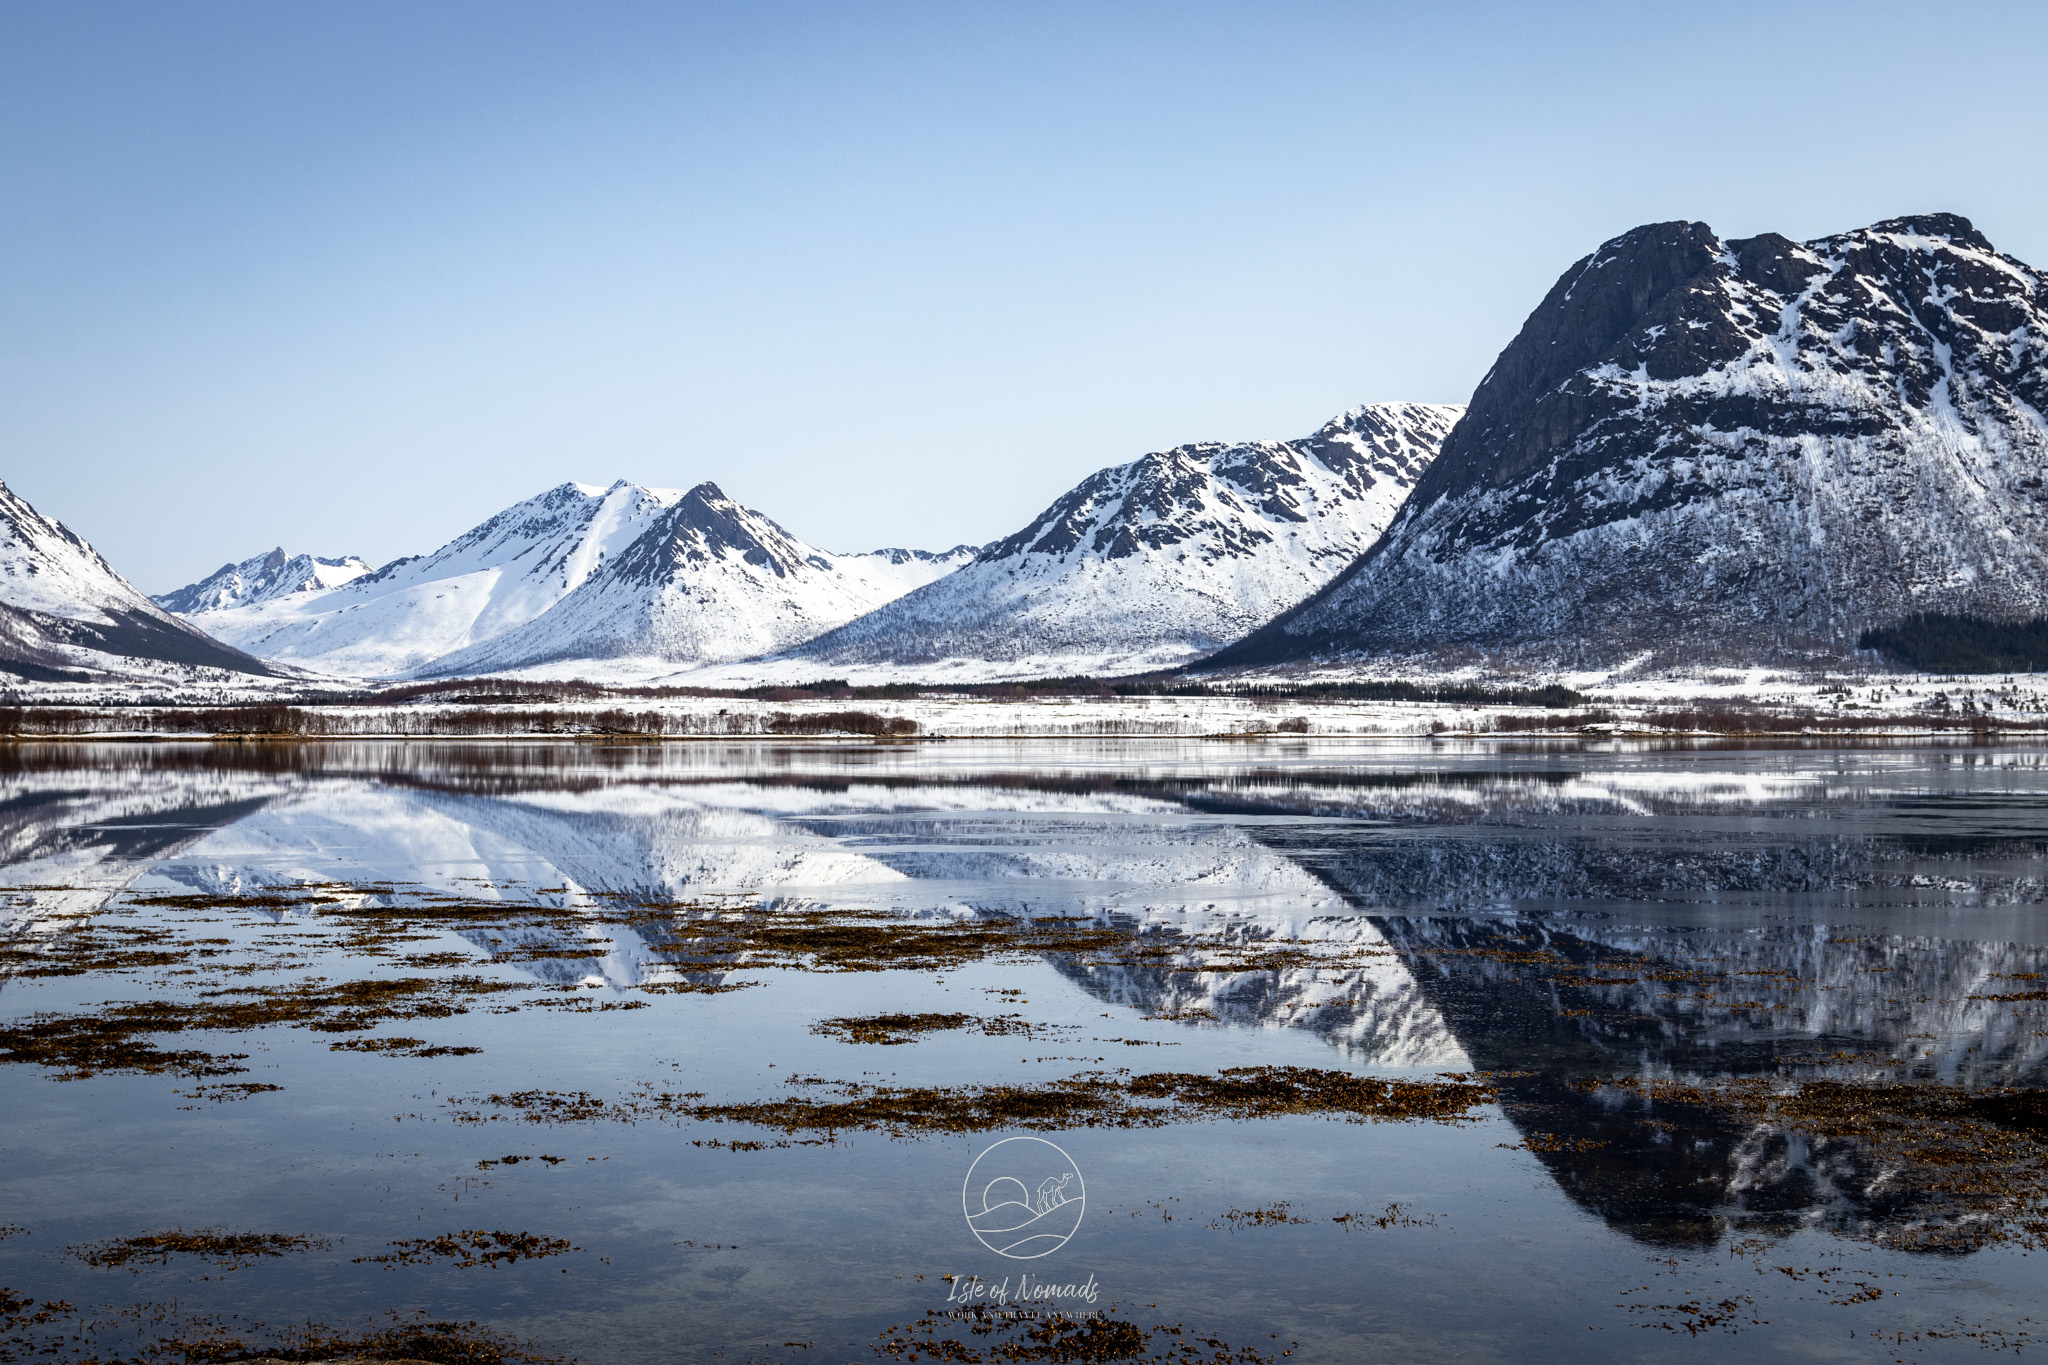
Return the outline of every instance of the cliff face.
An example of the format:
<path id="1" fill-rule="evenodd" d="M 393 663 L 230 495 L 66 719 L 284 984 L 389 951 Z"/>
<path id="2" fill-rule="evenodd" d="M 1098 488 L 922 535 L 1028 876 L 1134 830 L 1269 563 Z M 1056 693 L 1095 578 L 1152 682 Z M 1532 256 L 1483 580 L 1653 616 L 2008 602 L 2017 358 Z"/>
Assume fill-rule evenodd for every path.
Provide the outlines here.
<path id="1" fill-rule="evenodd" d="M 1612 663 L 1647 653 L 1669 662 L 1840 654 L 1863 630 L 1921 610 L 2016 618 L 2048 613 L 2048 284 L 2035 269 L 1997 252 L 1964 218 L 1930 214 L 1801 244 L 1773 234 L 1724 242 L 1702 223 L 1648 224 L 1609 242 L 1565 272 L 1476 390 L 1466 413 L 1384 537 L 1324 591 L 1216 658 L 1221 665 L 1368 654 L 1488 652 L 1560 662 Z"/>

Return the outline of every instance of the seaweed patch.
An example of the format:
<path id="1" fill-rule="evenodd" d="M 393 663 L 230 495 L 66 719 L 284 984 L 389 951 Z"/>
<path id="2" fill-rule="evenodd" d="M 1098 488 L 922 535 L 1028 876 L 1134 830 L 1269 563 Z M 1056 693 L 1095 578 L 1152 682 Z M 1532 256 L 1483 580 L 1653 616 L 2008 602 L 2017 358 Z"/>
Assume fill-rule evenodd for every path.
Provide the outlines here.
<path id="1" fill-rule="evenodd" d="M 895 1045 L 907 1044 L 928 1033 L 954 1031 L 976 1032 L 989 1036 L 1015 1036 L 1030 1037 L 1078 1032 L 1077 1026 L 1032 1022 L 1013 1014 L 982 1018 L 964 1013 L 894 1013 L 865 1016 L 852 1016 L 823 1019 L 812 1025 L 809 1032 L 856 1044 Z"/>
<path id="2" fill-rule="evenodd" d="M 793 1134 L 804 1132 L 880 1131 L 904 1138 L 927 1133 L 968 1133 L 1008 1127 L 1042 1130 L 1084 1127 L 1138 1128 L 1199 1121 L 1319 1114 L 1359 1121 L 1467 1122 L 1497 1097 L 1488 1082 L 1463 1076 L 1427 1081 L 1387 1080 L 1307 1067 L 1230 1068 L 1215 1075 L 1160 1073 L 1137 1076 L 1092 1072 L 1041 1083 L 944 1087 L 805 1082 L 834 1092 L 828 1097 L 793 1095 L 771 1100 L 713 1103 L 692 1091 L 680 1094 L 644 1087 L 612 1101 L 583 1092 L 525 1091 L 451 1100 L 457 1122 L 478 1122 L 515 1117 L 537 1123 L 671 1119 L 741 1123 Z"/>
<path id="3" fill-rule="evenodd" d="M 377 1263 L 389 1266 L 445 1263 L 461 1269 L 482 1266 L 497 1267 L 528 1260 L 540 1260 L 581 1250 L 564 1239 L 493 1230 L 467 1230 L 428 1238 L 402 1239 L 387 1243 L 394 1249 L 386 1254 L 353 1258 L 355 1263 Z"/>
<path id="4" fill-rule="evenodd" d="M 1294 1215 L 1289 1201 L 1280 1201 L 1270 1206 L 1248 1209 L 1232 1208 L 1206 1226 L 1213 1228 L 1226 1227 L 1233 1231 L 1245 1228 L 1305 1224 L 1310 1220 Z"/>
<path id="5" fill-rule="evenodd" d="M 86 1243 L 67 1248 L 66 1255 L 98 1268 L 126 1268 L 134 1270 L 169 1264 L 174 1256 L 199 1257 L 223 1269 L 237 1269 L 262 1259 L 327 1248 L 330 1240 L 317 1236 L 273 1233 L 228 1233 L 210 1228 L 192 1232 L 178 1230 Z"/>
<path id="6" fill-rule="evenodd" d="M 1144 1362 L 1150 1365 L 1263 1365 L 1293 1354 L 1295 1342 L 1269 1356 L 1249 1347 L 1234 1347 L 1214 1335 L 1178 1323 L 1141 1327 L 1137 1323 L 1103 1314 L 1074 1315 L 1025 1307 L 1013 1308 L 977 1304 L 961 1309 L 928 1312 L 911 1324 L 886 1328 L 873 1344 L 874 1353 L 888 1359 L 948 1361 L 968 1365 L 996 1362 L 1012 1365 L 1041 1361 L 1070 1365 L 1092 1365 L 1096 1362 Z"/>
<path id="7" fill-rule="evenodd" d="M 110 1002 L 93 1013 L 41 1013 L 0 1031 L 0 1062 L 35 1063 L 57 1071 L 59 1080 L 81 1079 L 105 1072 L 168 1072 L 194 1077 L 232 1074 L 247 1069 L 236 1064 L 248 1054 L 216 1054 L 193 1049 L 163 1051 L 151 1040 L 160 1035 L 190 1032 L 241 1032 L 261 1027 L 284 1025 L 328 1032 L 367 1031 L 386 1021 L 450 1017 L 466 1013 L 471 998 L 526 988 L 520 984 L 458 976 L 446 978 L 373 978 L 333 984 L 318 976 L 290 985 L 221 988 L 199 999 Z"/>

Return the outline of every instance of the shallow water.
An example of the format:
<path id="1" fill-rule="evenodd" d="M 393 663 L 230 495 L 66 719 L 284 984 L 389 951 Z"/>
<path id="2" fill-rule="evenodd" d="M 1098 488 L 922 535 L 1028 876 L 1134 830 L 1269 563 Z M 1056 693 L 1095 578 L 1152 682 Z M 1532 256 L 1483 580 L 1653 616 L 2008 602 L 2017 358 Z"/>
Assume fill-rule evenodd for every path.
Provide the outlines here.
<path id="1" fill-rule="evenodd" d="M 951 743 L 908 745 L 17 746 L 0 756 L 0 916 L 9 926 L 0 1015 L 16 1065 L 0 1065 L 0 1263 L 10 1356 L 132 1354 L 203 1341 L 261 1344 L 309 1320 L 348 1332 L 407 1317 L 469 1322 L 585 1361 L 901 1359 L 952 1338 L 955 1358 L 1402 1359 L 1868 1358 L 1935 1357 L 2031 1343 L 2041 1331 L 2042 1137 L 2032 1099 L 2048 1065 L 2048 753 L 2023 748 L 1583 748 L 1569 744 Z M 1262 1116 L 1141 1104 L 1145 1075 L 1217 1076 L 1230 1067 L 1485 1085 L 1487 1101 L 1433 1117 L 1296 1107 Z M 913 1121 L 886 1127 L 746 1122 L 704 1107 L 848 1097 L 846 1086 L 1037 1092 L 1073 1077 L 1114 1104 L 1090 1122 Z M 904 956 L 689 936 L 746 911 L 811 932 L 998 929 L 1015 943 Z M 234 1264 L 194 1251 L 88 1255 L 124 1238 L 204 1230 L 312 1239 Z M 950 1318 L 973 1288 L 1083 1290 L 1011 1318 Z M 966 1017 L 888 1044 L 819 1021 L 897 1013 Z M 1133 1324 L 1083 1356 L 1070 1325 L 1033 1339 L 1053 1311 Z M 1029 1261 L 990 1249 L 1041 1202 L 1049 1206 Z"/>

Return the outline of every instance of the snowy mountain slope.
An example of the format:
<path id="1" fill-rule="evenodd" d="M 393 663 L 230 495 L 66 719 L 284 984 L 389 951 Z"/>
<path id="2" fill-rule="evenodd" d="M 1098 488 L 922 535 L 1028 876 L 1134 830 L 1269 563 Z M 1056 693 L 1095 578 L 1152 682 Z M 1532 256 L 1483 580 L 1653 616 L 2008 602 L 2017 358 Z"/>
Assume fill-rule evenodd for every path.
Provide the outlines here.
<path id="1" fill-rule="evenodd" d="M 373 572 L 372 566 L 357 556 L 325 558 L 302 554 L 287 556 L 280 547 L 238 563 L 228 563 L 206 578 L 171 592 L 153 596 L 152 600 L 168 611 L 187 615 L 262 602 L 302 592 L 327 591 Z"/>
<path id="2" fill-rule="evenodd" d="M 1814 657 L 1850 651 L 1862 629 L 1928 610 L 2011 618 L 2048 613 L 2048 279 L 1995 249 L 1964 218 L 1929 214 L 1801 244 L 1773 235 L 1723 242 L 1702 223 L 1650 224 L 1610 241 L 1566 272 L 1480 385 L 1462 423 L 1381 542 L 1315 598 L 1211 661 L 1221 666 L 1352 655 L 1505 651 L 1509 658 L 1595 665 L 1651 656 L 1665 662 Z"/>
<path id="3" fill-rule="evenodd" d="M 94 549 L 58 521 L 43 516 L 11 490 L 0 484 L 0 600 L 16 608 L 75 619 L 111 623 L 119 612 L 131 610 L 140 596 Z"/>
<path id="4" fill-rule="evenodd" d="M 78 670 L 120 670 L 123 660 L 137 659 L 261 674 L 273 672 L 257 660 L 225 646 L 162 610 L 125 581 L 95 550 L 58 521 L 44 516 L 0 483 L 0 670 L 20 676 L 48 679 L 77 675 Z"/>
<path id="5" fill-rule="evenodd" d="M 329 591 L 300 593 L 194 614 L 193 623 L 253 653 L 345 675 L 370 677 L 402 675 L 457 649 L 491 638 L 541 615 L 584 582 L 608 557 L 617 555 L 682 495 L 642 488 L 621 480 L 605 490 L 568 482 L 507 509 L 427 556 L 399 560 Z"/>
<path id="6" fill-rule="evenodd" d="M 942 553 L 895 550 L 841 556 L 799 542 L 762 513 L 738 505 L 708 481 L 692 489 L 648 524 L 640 536 L 543 615 L 481 644 L 449 654 L 419 671 L 439 675 L 505 670 L 567 660 L 655 660 L 684 665 L 735 660 L 783 649 L 844 623 L 952 570 L 974 556 L 973 546 Z"/>
<path id="7" fill-rule="evenodd" d="M 970 566 L 793 652 L 826 663 L 926 663 L 947 659 L 1011 661 L 1027 671 L 1123 671 L 1174 664 L 1244 635 L 1327 582 L 1377 538 L 1462 412 L 1458 407 L 1395 403 L 1354 407 L 1302 441 L 1185 445 L 1099 472 L 1066 494 L 1022 531 L 984 550 Z"/>

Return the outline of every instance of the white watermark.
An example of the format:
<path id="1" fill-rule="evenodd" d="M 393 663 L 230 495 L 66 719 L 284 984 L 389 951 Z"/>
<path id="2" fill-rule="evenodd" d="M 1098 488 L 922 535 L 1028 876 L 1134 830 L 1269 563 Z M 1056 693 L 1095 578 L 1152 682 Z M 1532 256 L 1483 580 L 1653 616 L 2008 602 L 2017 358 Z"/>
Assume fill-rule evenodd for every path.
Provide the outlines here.
<path id="1" fill-rule="evenodd" d="M 1057 1284 L 1033 1280 L 1028 1274 L 1020 1276 L 1014 1288 L 1008 1275 L 998 1284 L 983 1280 L 976 1276 L 951 1276 L 947 1302 L 1007 1307 L 1012 1305 L 1051 1304 L 1074 1301 L 1095 1305 L 1101 1289 L 1091 1272 L 1084 1284 Z"/>
<path id="2" fill-rule="evenodd" d="M 1035 1259 L 1059 1249 L 1077 1232 L 1085 1210 L 1085 1186 L 1077 1164 L 1057 1145 L 1034 1136 L 1002 1139 L 983 1151 L 970 1166 L 962 1190 L 963 1213 L 974 1236 L 988 1249 L 1011 1259 Z"/>

